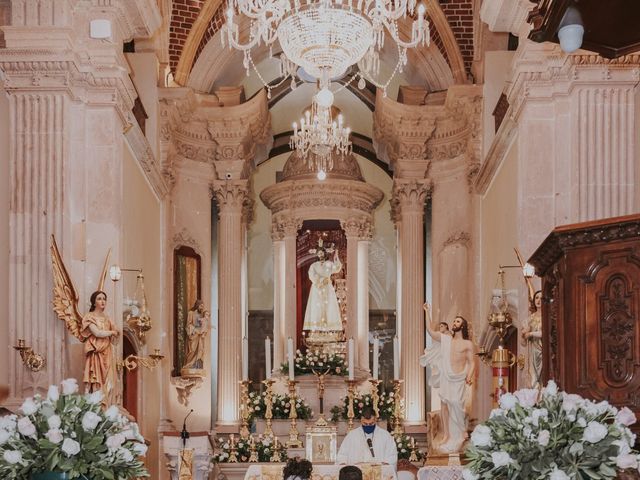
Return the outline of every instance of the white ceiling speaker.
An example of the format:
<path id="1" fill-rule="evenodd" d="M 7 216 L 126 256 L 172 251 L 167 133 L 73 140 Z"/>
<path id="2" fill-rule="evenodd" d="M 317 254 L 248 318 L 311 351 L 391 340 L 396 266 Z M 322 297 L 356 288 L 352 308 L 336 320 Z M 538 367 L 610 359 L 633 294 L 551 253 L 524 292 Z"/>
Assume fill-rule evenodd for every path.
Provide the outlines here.
<path id="1" fill-rule="evenodd" d="M 90 37 L 94 39 L 110 39 L 112 34 L 111 21 L 108 19 L 96 19 L 90 21 Z"/>

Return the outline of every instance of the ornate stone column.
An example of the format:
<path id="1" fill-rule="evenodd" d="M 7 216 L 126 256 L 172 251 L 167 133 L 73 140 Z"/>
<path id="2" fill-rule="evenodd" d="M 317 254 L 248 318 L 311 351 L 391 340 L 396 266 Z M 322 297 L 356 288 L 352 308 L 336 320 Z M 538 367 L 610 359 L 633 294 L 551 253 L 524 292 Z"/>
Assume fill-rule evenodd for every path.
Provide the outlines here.
<path id="1" fill-rule="evenodd" d="M 217 422 L 220 427 L 228 426 L 236 427 L 239 419 L 239 392 L 238 383 L 241 379 L 242 371 L 242 337 L 245 314 L 242 308 L 243 302 L 242 282 L 243 234 L 243 211 L 249 198 L 249 186 L 247 180 L 215 181 L 212 188 L 219 210 L 219 249 L 218 253 L 219 273 L 219 335 L 218 358 L 220 367 L 218 377 L 218 415 Z"/>

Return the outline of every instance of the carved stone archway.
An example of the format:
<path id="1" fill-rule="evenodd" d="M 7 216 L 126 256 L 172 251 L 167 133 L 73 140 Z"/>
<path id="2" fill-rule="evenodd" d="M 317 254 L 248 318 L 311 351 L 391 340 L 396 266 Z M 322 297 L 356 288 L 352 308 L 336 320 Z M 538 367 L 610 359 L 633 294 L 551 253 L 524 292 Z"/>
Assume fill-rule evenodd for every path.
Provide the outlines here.
<path id="1" fill-rule="evenodd" d="M 274 244 L 274 366 L 283 361 L 285 342 L 288 337 L 296 338 L 296 302 L 288 300 L 296 296 L 296 236 L 304 220 L 325 219 L 339 220 L 347 238 L 347 337 L 355 338 L 356 352 L 356 367 L 361 370 L 368 370 L 368 247 L 372 235 L 373 219 L 372 213 L 384 197 L 382 191 L 364 181 L 357 161 L 352 154 L 336 158 L 325 180 L 318 180 L 315 172 L 296 152 L 290 156 L 284 168 L 282 181 L 266 188 L 260 194 L 261 201 L 272 211 L 272 237 Z"/>

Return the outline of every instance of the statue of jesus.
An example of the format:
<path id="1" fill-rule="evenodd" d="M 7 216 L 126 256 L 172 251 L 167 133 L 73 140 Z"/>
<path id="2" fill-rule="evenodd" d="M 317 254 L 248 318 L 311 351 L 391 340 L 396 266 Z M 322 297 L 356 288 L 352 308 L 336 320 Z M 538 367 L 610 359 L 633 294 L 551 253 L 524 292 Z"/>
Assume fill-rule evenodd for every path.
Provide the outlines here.
<path id="1" fill-rule="evenodd" d="M 459 452 L 466 438 L 465 393 L 466 386 L 472 384 L 475 372 L 474 344 L 469 340 L 467 320 L 458 315 L 454 320 L 451 327 L 452 336 L 440 332 L 439 323 L 431 319 L 429 304 L 424 304 L 426 328 L 434 343 L 432 348 L 425 350 L 425 355 L 420 359 L 423 366 L 430 365 L 432 369 L 431 386 L 439 388 L 439 395 L 441 399 L 441 417 L 443 428 L 443 436 L 437 448 L 441 453 L 455 453 Z"/>
<path id="2" fill-rule="evenodd" d="M 342 331 L 342 322 L 335 289 L 330 276 L 341 271 L 342 265 L 338 257 L 338 251 L 335 249 L 332 261 L 326 258 L 328 249 L 324 248 L 321 239 L 316 252 L 319 259 L 310 266 L 308 274 L 312 283 L 306 308 L 303 327 L 304 330 L 321 331 Z"/>

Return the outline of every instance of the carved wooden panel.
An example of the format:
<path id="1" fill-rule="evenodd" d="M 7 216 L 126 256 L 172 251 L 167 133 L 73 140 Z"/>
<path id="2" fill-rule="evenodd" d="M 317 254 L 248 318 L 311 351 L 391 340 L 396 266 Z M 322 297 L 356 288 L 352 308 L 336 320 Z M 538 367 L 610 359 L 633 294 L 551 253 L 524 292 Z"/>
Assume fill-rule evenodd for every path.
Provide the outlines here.
<path id="1" fill-rule="evenodd" d="M 530 260 L 543 280 L 543 380 L 554 378 L 563 390 L 597 400 L 605 399 L 618 406 L 626 405 L 640 415 L 640 214 L 601 221 L 556 228 L 538 249 Z"/>

